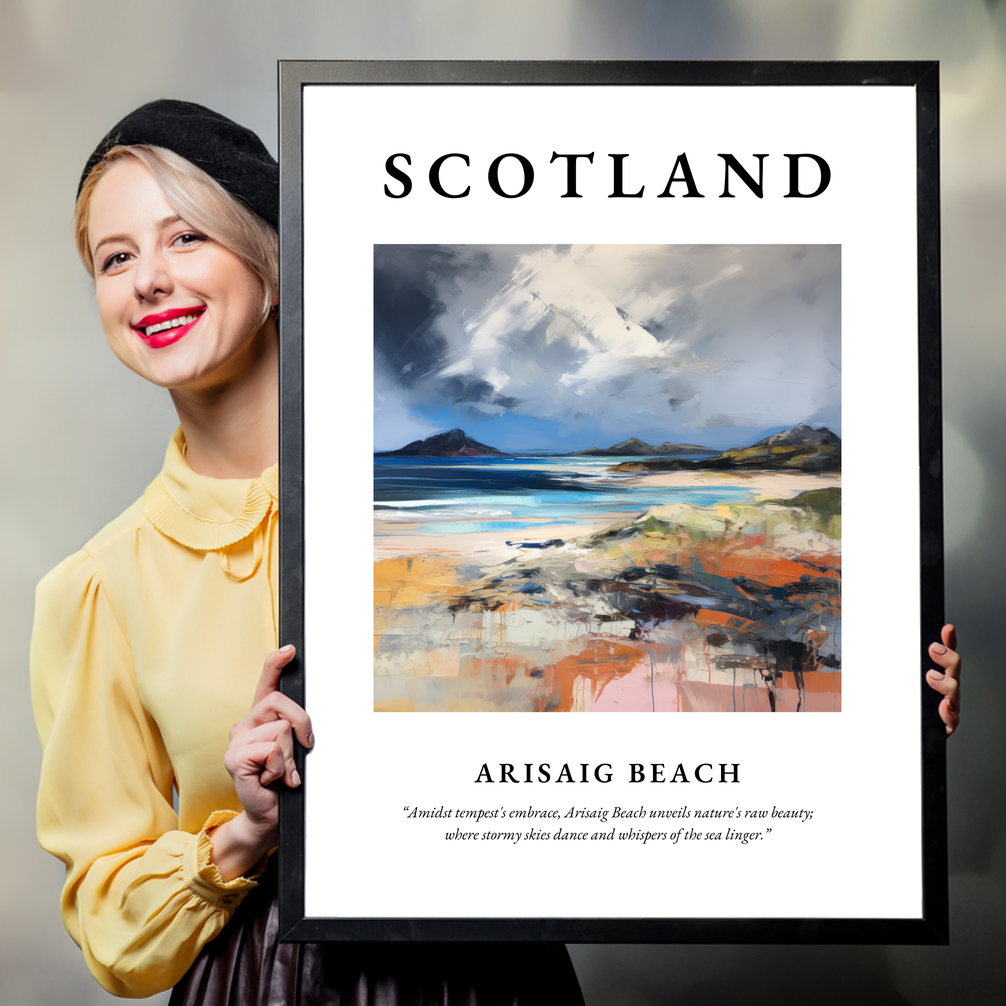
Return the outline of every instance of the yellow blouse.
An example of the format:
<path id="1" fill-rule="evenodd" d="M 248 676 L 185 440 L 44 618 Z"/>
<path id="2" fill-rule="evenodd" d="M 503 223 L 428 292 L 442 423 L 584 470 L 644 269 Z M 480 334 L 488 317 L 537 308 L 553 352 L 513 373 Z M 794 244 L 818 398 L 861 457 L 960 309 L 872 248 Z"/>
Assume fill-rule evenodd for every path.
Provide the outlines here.
<path id="1" fill-rule="evenodd" d="M 241 807 L 223 762 L 230 727 L 248 712 L 265 655 L 276 646 L 278 585 L 277 526 L 278 468 L 272 467 L 255 480 L 218 480 L 194 474 L 185 461 L 181 430 L 171 438 L 163 469 L 138 502 L 45 577 L 38 586 L 31 654 L 32 695 L 36 722 L 44 750 L 37 814 L 39 842 L 67 865 L 61 903 L 65 926 L 83 951 L 89 969 L 103 988 L 119 996 L 144 997 L 171 987 L 183 976 L 204 944 L 217 935 L 255 881 L 243 877 L 225 883 L 209 858 L 211 846 L 206 830 L 236 814 Z"/>

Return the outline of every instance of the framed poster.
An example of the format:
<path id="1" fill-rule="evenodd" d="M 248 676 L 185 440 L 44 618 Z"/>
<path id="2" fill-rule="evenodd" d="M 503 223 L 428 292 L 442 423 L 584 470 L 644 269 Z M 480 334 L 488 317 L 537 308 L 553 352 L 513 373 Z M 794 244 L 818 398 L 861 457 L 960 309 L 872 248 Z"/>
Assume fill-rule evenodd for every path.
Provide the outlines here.
<path id="1" fill-rule="evenodd" d="M 939 336 L 938 76 L 936 64 L 320 63 L 281 63 L 282 638 L 299 646 L 285 688 L 311 712 L 318 746 L 300 762 L 305 785 L 282 800 L 281 909 L 287 939 L 939 942 L 948 938 L 943 730 L 923 674 L 942 621 Z"/>

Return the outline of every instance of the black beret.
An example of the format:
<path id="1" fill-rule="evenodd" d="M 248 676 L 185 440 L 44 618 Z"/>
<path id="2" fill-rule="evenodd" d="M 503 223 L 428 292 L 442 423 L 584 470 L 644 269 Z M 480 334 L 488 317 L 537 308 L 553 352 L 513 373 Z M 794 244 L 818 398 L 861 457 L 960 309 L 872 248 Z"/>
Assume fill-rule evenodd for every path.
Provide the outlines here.
<path id="1" fill-rule="evenodd" d="M 276 228 L 279 217 L 279 166 L 255 133 L 228 118 L 198 104 L 174 99 L 161 99 L 144 105 L 127 115 L 109 131 L 89 158 L 80 179 L 78 196 L 89 173 L 113 146 L 147 145 L 167 148 L 198 166 L 252 211 Z"/>

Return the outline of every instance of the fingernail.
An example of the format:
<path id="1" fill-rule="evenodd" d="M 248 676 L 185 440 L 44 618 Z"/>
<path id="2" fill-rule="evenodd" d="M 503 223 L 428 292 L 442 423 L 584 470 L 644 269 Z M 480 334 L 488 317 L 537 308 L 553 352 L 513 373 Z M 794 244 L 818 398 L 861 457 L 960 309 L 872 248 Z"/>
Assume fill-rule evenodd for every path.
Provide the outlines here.
<path id="1" fill-rule="evenodd" d="M 294 769 L 291 776 L 292 783 L 294 787 L 299 787 L 301 784 L 301 779 L 298 771 Z"/>
<path id="2" fill-rule="evenodd" d="M 313 732 L 308 734 L 306 741 L 306 747 L 313 747 L 315 743 L 315 738 Z"/>
<path id="3" fill-rule="evenodd" d="M 931 668 L 928 672 L 928 676 L 936 680 L 942 680 L 945 676 L 944 674 Z"/>
<path id="4" fill-rule="evenodd" d="M 930 647 L 931 651 L 938 654 L 944 654 L 948 652 L 946 647 L 940 643 L 933 643 Z"/>
<path id="5" fill-rule="evenodd" d="M 292 644 L 287 644 L 280 649 L 280 653 L 285 655 L 292 652 L 294 648 Z"/>

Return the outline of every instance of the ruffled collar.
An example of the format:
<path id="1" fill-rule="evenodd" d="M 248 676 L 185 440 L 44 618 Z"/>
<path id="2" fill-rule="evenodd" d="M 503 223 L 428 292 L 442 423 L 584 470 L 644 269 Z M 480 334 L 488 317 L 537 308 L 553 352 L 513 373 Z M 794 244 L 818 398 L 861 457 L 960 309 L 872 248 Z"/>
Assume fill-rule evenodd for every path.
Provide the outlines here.
<path id="1" fill-rule="evenodd" d="M 217 479 L 197 474 L 187 464 L 184 454 L 184 437 L 179 426 L 169 442 L 162 471 L 144 492 L 143 505 L 145 515 L 159 531 L 186 547 L 201 551 L 213 551 L 226 548 L 251 534 L 260 524 L 271 508 L 275 509 L 278 502 L 278 465 L 267 468 L 258 479 Z"/>

